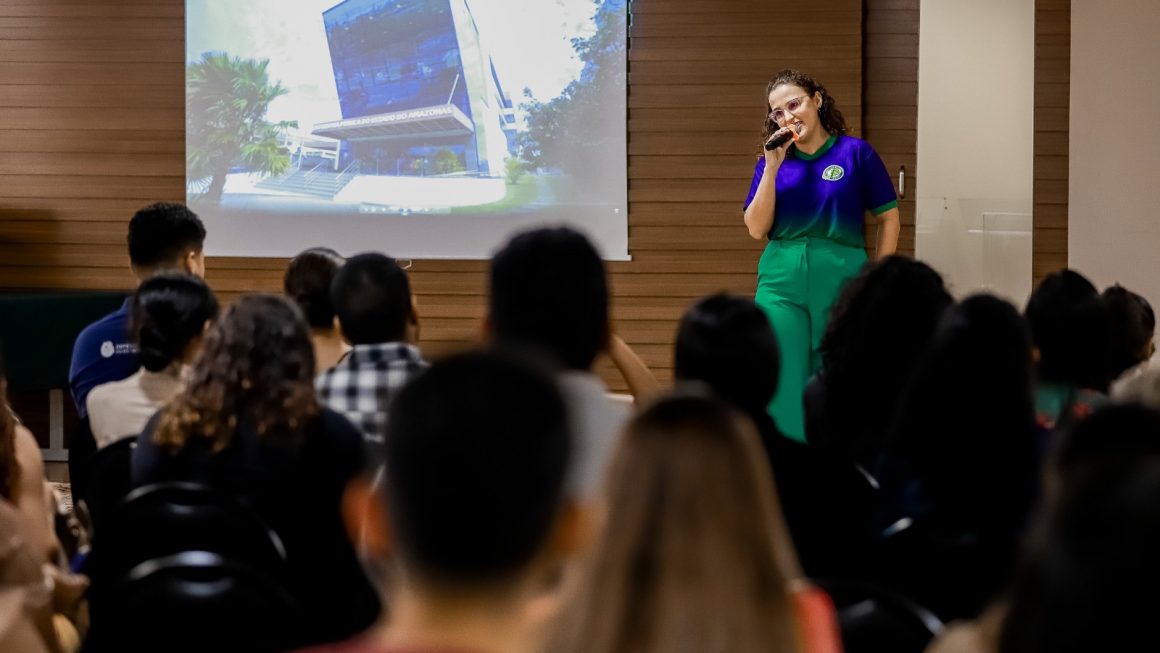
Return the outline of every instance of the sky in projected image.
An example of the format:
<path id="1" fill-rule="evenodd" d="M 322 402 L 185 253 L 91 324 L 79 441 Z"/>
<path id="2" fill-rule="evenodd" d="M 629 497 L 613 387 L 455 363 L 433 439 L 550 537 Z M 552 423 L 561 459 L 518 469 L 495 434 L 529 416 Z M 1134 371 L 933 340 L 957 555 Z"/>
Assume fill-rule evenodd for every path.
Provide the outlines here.
<path id="1" fill-rule="evenodd" d="M 244 58 L 270 59 L 269 73 L 291 92 L 271 102 L 268 117 L 271 121 L 296 120 L 308 131 L 314 124 L 341 119 L 322 13 L 339 3 L 333 0 L 187 0 L 187 61 L 196 61 L 206 51 L 221 51 Z M 523 119 L 520 107 L 525 87 L 536 99 L 546 100 L 557 96 L 572 81 L 578 77 L 583 65 L 571 45 L 570 37 L 585 38 L 593 33 L 594 0 L 475 0 L 469 4 L 480 31 L 484 36 L 497 70 L 515 104 L 518 118 Z"/>
<path id="2" fill-rule="evenodd" d="M 211 228 L 206 251 L 223 256 L 290 256 L 321 241 L 346 254 L 375 246 L 411 258 L 486 258 L 514 232 L 545 224 L 568 224 L 588 233 L 607 259 L 627 258 L 627 0 L 187 0 L 187 198 Z"/>

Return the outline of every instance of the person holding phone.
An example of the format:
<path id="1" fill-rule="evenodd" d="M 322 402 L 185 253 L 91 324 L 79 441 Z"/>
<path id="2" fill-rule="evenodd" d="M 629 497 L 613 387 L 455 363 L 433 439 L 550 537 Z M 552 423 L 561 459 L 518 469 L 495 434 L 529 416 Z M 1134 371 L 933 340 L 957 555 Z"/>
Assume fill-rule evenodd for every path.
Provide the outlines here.
<path id="1" fill-rule="evenodd" d="M 831 306 L 845 281 L 856 274 L 867 259 L 863 231 L 867 211 L 878 221 L 877 259 L 895 252 L 900 228 L 896 191 L 882 160 L 868 143 L 852 136 L 834 99 L 819 82 L 803 72 L 787 69 L 777 73 L 765 88 L 768 110 L 763 127 L 761 153 L 744 207 L 744 222 L 752 238 L 769 240 L 759 261 L 756 302 L 769 316 L 781 348 L 782 362 L 777 392 L 770 406 L 770 413 L 786 436 L 804 441 L 802 393 L 808 379 L 820 366 L 820 347 Z"/>

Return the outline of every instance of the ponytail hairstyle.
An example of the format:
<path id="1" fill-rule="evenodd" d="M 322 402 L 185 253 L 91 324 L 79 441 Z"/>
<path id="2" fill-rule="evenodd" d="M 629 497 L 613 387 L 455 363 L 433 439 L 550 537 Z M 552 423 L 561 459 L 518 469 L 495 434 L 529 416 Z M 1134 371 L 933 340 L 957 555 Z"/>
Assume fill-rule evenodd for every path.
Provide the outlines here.
<path id="1" fill-rule="evenodd" d="M 16 457 L 15 443 L 16 427 L 17 421 L 8 404 L 6 374 L 2 355 L 0 355 L 0 498 L 12 501 L 16 499 L 15 495 L 20 486 L 21 470 Z"/>
<path id="2" fill-rule="evenodd" d="M 818 113 L 821 124 L 831 135 L 844 135 L 850 132 L 842 113 L 837 107 L 833 96 L 815 79 L 803 72 L 792 69 L 783 69 L 775 75 L 767 85 L 764 96 L 766 104 L 761 140 L 758 144 L 758 155 L 764 155 L 764 143 L 780 128 L 770 115 L 772 108 L 768 103 L 768 97 L 773 90 L 783 85 L 794 85 L 803 89 L 811 98 L 816 94 L 821 94 L 822 103 Z"/>
<path id="3" fill-rule="evenodd" d="M 167 272 L 151 277 L 140 285 L 133 300 L 133 324 L 139 348 L 139 359 L 145 370 L 158 373 L 181 359 L 190 342 L 202 334 L 207 322 L 215 319 L 220 311 L 214 294 L 202 279 L 185 273 Z"/>

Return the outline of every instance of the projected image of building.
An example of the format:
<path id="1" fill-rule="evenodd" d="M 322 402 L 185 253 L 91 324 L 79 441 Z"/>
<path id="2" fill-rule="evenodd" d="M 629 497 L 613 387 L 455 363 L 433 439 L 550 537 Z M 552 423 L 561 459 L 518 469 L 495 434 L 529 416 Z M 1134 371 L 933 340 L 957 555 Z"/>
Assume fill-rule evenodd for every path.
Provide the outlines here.
<path id="1" fill-rule="evenodd" d="M 315 125 L 313 135 L 341 140 L 341 159 L 357 164 L 362 175 L 436 175 L 459 174 L 501 178 L 515 140 L 515 116 L 512 103 L 503 89 L 466 0 L 345 0 L 323 14 L 342 120 Z"/>

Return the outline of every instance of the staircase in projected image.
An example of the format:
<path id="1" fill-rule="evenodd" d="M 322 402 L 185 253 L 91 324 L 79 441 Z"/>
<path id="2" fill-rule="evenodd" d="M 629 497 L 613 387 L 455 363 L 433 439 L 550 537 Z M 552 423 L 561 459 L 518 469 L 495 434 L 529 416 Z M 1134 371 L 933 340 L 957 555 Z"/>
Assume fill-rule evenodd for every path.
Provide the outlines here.
<path id="1" fill-rule="evenodd" d="M 355 176 L 351 171 L 335 172 L 315 170 L 309 171 L 300 170 L 283 175 L 266 179 L 257 184 L 257 188 L 328 199 L 333 199 Z"/>

